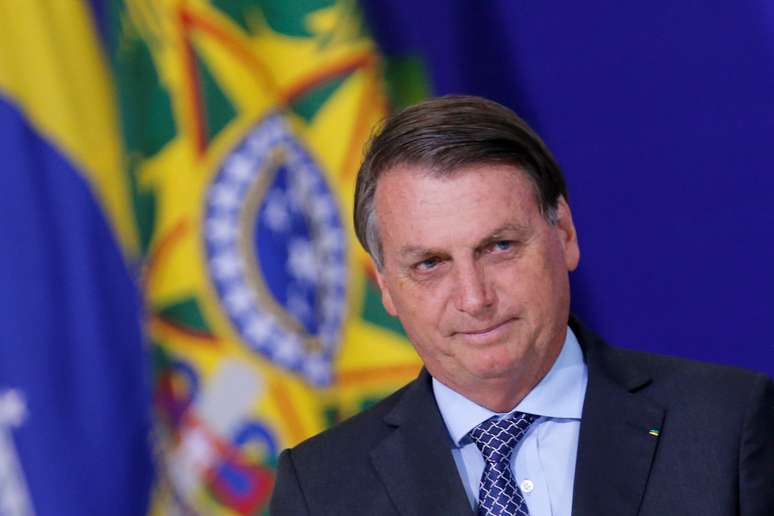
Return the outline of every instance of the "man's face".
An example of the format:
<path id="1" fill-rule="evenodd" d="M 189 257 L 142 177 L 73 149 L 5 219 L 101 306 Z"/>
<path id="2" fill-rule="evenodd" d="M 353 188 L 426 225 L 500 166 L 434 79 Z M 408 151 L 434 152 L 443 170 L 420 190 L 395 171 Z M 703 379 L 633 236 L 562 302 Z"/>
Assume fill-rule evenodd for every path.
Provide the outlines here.
<path id="1" fill-rule="evenodd" d="M 528 384 L 527 391 L 548 371 L 562 347 L 569 311 L 568 271 L 578 266 L 579 250 L 569 208 L 563 198 L 558 205 L 558 224 L 550 225 L 539 211 L 535 191 L 525 173 L 510 165 L 483 164 L 466 167 L 445 178 L 434 177 L 420 167 L 398 166 L 381 177 L 376 189 L 375 210 L 383 251 L 383 268 L 376 273 L 386 310 L 399 319 L 430 373 L 439 381 L 475 400 L 477 390 L 520 382 Z"/>

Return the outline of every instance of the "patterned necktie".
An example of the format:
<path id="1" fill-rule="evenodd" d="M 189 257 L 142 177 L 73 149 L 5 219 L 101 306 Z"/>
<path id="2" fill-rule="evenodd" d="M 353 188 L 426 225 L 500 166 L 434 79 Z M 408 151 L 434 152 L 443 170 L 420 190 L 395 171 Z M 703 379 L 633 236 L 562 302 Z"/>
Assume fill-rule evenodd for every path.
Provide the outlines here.
<path id="1" fill-rule="evenodd" d="M 495 416 L 481 423 L 471 431 L 470 436 L 484 456 L 485 468 L 480 483 L 478 516 L 529 516 L 528 508 L 523 496 L 512 475 L 510 465 L 510 458 L 514 448 L 523 437 L 531 424 L 537 419 L 536 415 L 515 412 L 508 417 L 501 419 Z"/>

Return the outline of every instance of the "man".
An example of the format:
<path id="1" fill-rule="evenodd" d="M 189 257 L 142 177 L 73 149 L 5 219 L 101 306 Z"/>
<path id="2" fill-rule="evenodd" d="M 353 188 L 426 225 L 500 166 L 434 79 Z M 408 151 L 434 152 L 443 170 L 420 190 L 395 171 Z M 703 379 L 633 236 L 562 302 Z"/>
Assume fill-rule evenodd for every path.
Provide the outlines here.
<path id="1" fill-rule="evenodd" d="M 774 515 L 774 385 L 765 375 L 610 347 L 569 315 L 570 298 L 568 272 L 576 269 L 580 253 L 562 173 L 540 138 L 511 111 L 491 101 L 473 97 L 445 97 L 421 103 L 393 116 L 373 139 L 356 181 L 355 224 L 358 237 L 373 259 L 385 309 L 398 318 L 426 366 L 417 379 L 371 409 L 281 455 L 271 510 L 274 515 L 479 515 L 513 514 L 537 516 Z"/>

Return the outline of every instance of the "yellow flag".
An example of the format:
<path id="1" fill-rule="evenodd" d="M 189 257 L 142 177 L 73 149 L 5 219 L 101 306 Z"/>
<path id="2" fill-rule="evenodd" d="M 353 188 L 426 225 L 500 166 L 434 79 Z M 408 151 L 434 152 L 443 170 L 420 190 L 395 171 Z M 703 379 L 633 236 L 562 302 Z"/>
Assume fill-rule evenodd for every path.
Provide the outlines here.
<path id="1" fill-rule="evenodd" d="M 419 360 L 397 325 L 386 317 L 369 273 L 369 261 L 355 240 L 351 220 L 354 180 L 365 141 L 386 111 L 381 62 L 353 1 L 175 1 L 128 0 L 114 4 L 111 50 L 126 155 L 125 166 L 139 244 L 144 260 L 143 287 L 146 300 L 147 326 L 153 347 L 159 481 L 154 504 L 157 513 L 258 514 L 265 511 L 273 484 L 277 453 L 360 410 L 412 379 L 419 369 Z"/>

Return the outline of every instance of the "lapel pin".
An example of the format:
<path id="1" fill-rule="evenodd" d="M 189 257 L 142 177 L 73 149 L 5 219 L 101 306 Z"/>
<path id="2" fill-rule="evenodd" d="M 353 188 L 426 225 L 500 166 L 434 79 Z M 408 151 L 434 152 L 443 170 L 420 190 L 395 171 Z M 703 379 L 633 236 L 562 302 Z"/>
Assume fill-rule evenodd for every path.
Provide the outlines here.
<path id="1" fill-rule="evenodd" d="M 648 433 L 652 436 L 655 437 L 659 437 L 660 433 L 660 430 L 657 428 L 651 428 Z"/>

